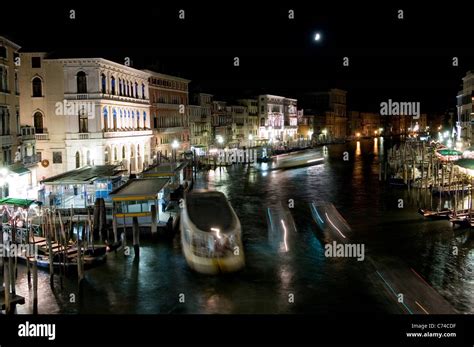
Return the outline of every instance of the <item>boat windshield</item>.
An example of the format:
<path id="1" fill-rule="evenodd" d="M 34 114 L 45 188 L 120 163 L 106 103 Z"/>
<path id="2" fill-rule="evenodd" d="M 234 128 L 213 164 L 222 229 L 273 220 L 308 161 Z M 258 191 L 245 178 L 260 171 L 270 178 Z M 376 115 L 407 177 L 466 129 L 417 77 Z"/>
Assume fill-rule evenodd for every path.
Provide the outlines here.
<path id="1" fill-rule="evenodd" d="M 197 228 L 203 231 L 210 232 L 213 230 L 218 229 L 223 233 L 233 230 L 235 225 L 235 218 L 224 194 L 217 192 L 208 192 L 204 193 L 191 193 L 186 196 L 186 205 L 190 219 L 195 224 Z"/>

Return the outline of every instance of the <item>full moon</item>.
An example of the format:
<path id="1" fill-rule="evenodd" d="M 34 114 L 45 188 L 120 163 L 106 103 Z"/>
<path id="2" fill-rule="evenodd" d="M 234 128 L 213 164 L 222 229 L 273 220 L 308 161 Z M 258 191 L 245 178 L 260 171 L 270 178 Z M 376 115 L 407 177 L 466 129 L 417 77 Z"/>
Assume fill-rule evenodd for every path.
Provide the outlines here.
<path id="1" fill-rule="evenodd" d="M 314 37 L 315 42 L 316 41 L 320 41 L 321 37 L 320 33 L 316 33 Z"/>

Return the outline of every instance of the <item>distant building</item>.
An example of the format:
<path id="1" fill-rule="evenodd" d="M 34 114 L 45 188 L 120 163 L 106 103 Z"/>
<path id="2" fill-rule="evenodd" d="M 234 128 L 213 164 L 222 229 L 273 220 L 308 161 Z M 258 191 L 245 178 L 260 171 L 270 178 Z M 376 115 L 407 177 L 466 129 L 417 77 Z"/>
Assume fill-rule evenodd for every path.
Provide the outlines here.
<path id="1" fill-rule="evenodd" d="M 211 124 L 211 108 L 209 107 L 197 105 L 188 105 L 189 116 L 189 120 L 190 142 L 191 149 L 194 149 L 198 155 L 202 154 L 208 151 L 211 138 L 212 131 Z"/>
<path id="2" fill-rule="evenodd" d="M 223 147 L 231 145 L 233 141 L 232 120 L 232 116 L 231 111 L 227 105 L 227 102 L 221 101 L 213 100 L 212 104 L 211 115 L 212 120 L 213 144 L 219 147 Z"/>
<path id="3" fill-rule="evenodd" d="M 457 116 L 456 131 L 458 135 L 458 140 L 464 141 L 467 145 L 471 145 L 473 137 L 473 129 L 472 124 L 474 121 L 473 98 L 474 100 L 474 71 L 468 71 L 463 79 L 463 89 L 458 92 L 457 99 Z"/>
<path id="4" fill-rule="evenodd" d="M 190 81 L 182 78 L 163 74 L 148 70 L 143 70 L 149 74 L 149 87 L 151 110 L 153 120 L 152 125 L 153 129 L 152 152 L 153 158 L 158 155 L 171 158 L 173 151 L 176 150 L 176 155 L 190 149 L 190 139 L 188 113 L 187 109 L 189 102 L 188 88 Z M 173 149 L 173 144 L 178 147 Z"/>
<path id="5" fill-rule="evenodd" d="M 297 120 L 297 100 L 280 96 L 270 95 L 261 95 L 258 97 L 259 111 L 259 140 L 267 140 L 273 143 L 285 143 L 297 140 L 297 131 L 298 127 Z"/>
<path id="6" fill-rule="evenodd" d="M 380 114 L 376 113 L 367 112 L 351 111 L 349 114 L 348 124 L 349 136 L 357 136 L 368 137 L 379 136 L 381 132 L 382 126 L 381 118 Z"/>
<path id="7" fill-rule="evenodd" d="M 339 89 L 331 89 L 327 92 L 318 92 L 305 95 L 304 99 L 305 111 L 305 115 L 313 115 L 314 132 L 313 137 L 318 139 L 322 137 L 326 141 L 345 139 L 348 133 L 347 124 L 348 123 L 346 98 L 347 92 Z"/>
<path id="8" fill-rule="evenodd" d="M 243 128 L 241 131 L 243 139 L 241 145 L 249 147 L 252 147 L 258 144 L 257 142 L 259 125 L 258 103 L 258 99 L 240 99 L 236 101 L 240 105 L 245 107 L 246 111 Z"/>

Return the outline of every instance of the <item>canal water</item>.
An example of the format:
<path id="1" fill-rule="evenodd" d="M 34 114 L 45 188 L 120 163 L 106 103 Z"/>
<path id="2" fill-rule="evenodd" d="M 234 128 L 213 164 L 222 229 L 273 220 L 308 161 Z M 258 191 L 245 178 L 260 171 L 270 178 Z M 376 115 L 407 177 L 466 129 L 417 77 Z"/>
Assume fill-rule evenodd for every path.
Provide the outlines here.
<path id="1" fill-rule="evenodd" d="M 263 167 L 235 166 L 199 174 L 197 187 L 220 190 L 226 194 L 242 223 L 246 268 L 241 272 L 229 275 L 212 277 L 195 273 L 189 269 L 182 254 L 178 235 L 173 241 L 156 243 L 142 242 L 140 258 L 137 262 L 132 256 L 124 257 L 123 253 L 109 253 L 106 264 L 86 272 L 83 295 L 78 297 L 76 280 L 64 280 L 63 289 L 50 290 L 48 273 L 39 272 L 39 313 L 134 313 L 139 314 L 174 313 L 401 313 L 399 305 L 388 296 L 382 284 L 374 280 L 374 265 L 388 263 L 414 270 L 460 313 L 474 313 L 474 261 L 473 236 L 466 232 L 455 231 L 447 221 L 425 221 L 416 211 L 421 205 L 436 204 L 437 200 L 378 182 L 379 162 L 383 157 L 384 139 L 366 139 L 359 142 L 328 146 L 319 150 L 326 160 L 323 164 L 310 167 L 283 171 L 265 171 Z M 352 258 L 326 258 L 324 252 L 324 244 L 332 241 L 330 236 L 319 230 L 312 218 L 309 206 L 311 202 L 319 203 L 332 202 L 352 228 L 351 242 L 365 244 L 365 261 Z M 286 235 L 285 248 L 274 246 L 267 223 L 268 208 L 276 209 L 287 206 L 297 227 Z M 28 288 L 24 268 L 20 267 L 17 292 L 27 298 L 27 303 L 18 309 L 19 312 L 31 312 L 31 294 Z M 458 255 L 453 254 L 453 247 L 457 247 Z"/>

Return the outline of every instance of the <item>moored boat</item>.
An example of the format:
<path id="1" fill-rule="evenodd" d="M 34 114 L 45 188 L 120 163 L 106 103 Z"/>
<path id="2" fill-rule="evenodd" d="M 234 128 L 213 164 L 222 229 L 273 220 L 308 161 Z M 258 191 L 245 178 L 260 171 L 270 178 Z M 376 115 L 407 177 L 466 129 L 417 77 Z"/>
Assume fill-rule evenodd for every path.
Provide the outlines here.
<path id="1" fill-rule="evenodd" d="M 197 272 L 208 274 L 214 274 L 238 271 L 245 266 L 245 262 L 241 234 L 241 226 L 238 218 L 224 194 L 216 191 L 194 191 L 186 195 L 180 221 L 182 249 L 188 265 Z"/>

